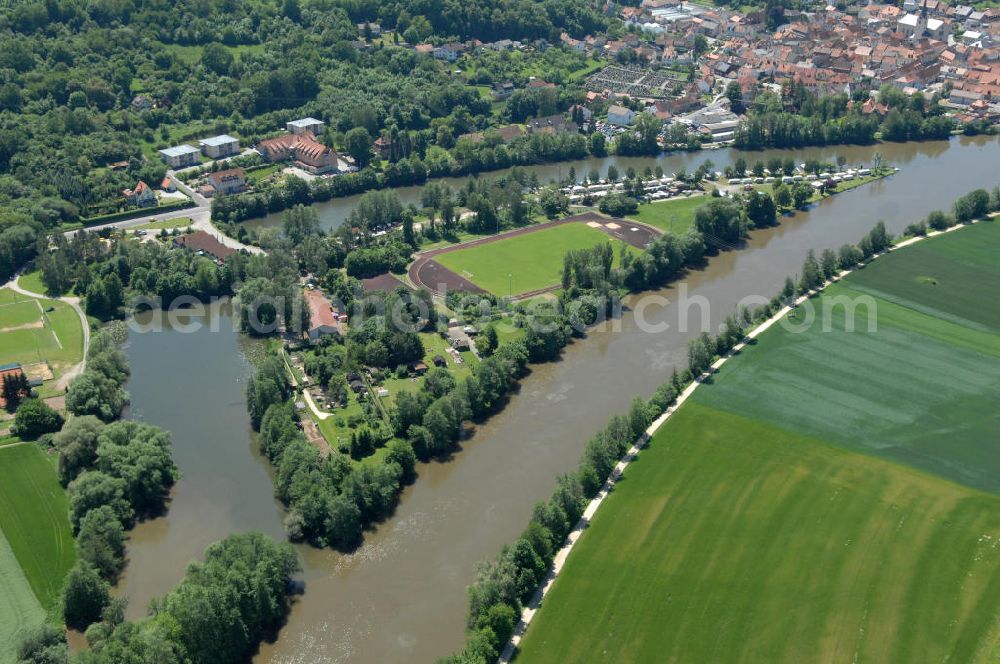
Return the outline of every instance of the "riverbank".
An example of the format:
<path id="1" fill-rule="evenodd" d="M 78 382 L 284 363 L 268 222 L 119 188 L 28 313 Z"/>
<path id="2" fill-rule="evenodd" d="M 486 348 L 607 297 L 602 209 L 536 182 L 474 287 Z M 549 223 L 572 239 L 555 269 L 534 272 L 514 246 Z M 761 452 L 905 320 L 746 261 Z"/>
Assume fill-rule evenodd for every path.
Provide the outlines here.
<path id="1" fill-rule="evenodd" d="M 898 233 L 913 218 L 925 216 L 934 206 L 978 184 L 992 186 L 993 178 L 978 170 L 995 157 L 996 151 L 956 142 L 944 156 L 936 153 L 913 158 L 898 176 L 826 200 L 782 220 L 780 227 L 753 232 L 743 250 L 716 255 L 707 269 L 691 273 L 683 283 L 656 293 L 665 303 L 626 312 L 620 320 L 588 332 L 588 339 L 565 348 L 563 362 L 537 366 L 502 412 L 475 428 L 450 463 L 419 465 L 420 481 L 405 489 L 393 518 L 367 534 L 362 548 L 348 555 L 299 547 L 305 561 L 307 590 L 275 644 L 265 645 L 257 662 L 289 662 L 320 660 L 334 652 L 342 661 L 431 661 L 461 648 L 467 607 L 466 587 L 474 578 L 477 564 L 517 537 L 536 502 L 550 495 L 554 477 L 574 467 L 588 438 L 612 413 L 624 411 L 632 394 L 652 392 L 674 365 L 685 362 L 687 340 L 703 329 L 713 329 L 746 296 L 777 291 L 785 275 L 799 269 L 806 248 L 836 247 L 856 237 L 882 217 Z M 680 325 L 689 301 L 704 301 L 705 327 Z M 942 193 L 937 201 L 919 196 L 931 168 Z M 402 598 L 436 597 L 433 615 Z M 654 335 L 638 324 L 640 318 L 651 324 L 670 326 Z M 693 314 L 698 321 L 702 306 L 694 306 Z"/>
<path id="2" fill-rule="evenodd" d="M 924 241 L 912 241 L 841 280 L 812 302 L 801 305 L 694 393 L 631 467 L 579 542 L 521 645 L 518 662 L 560 662 L 586 653 L 626 652 L 639 662 L 651 653 L 686 653 L 696 661 L 801 661 L 805 651 L 824 661 L 980 661 L 996 641 L 997 597 L 991 586 L 1000 570 L 1000 494 L 994 404 L 1000 393 L 1000 311 L 982 305 L 1000 285 L 1000 263 L 986 258 L 1000 249 L 1000 225 L 990 220 Z M 934 588 L 951 588 L 946 601 Z"/>
<path id="3" fill-rule="evenodd" d="M 572 157 L 565 159 L 543 160 L 532 163 L 513 164 L 503 168 L 431 177 L 405 184 L 386 185 L 380 182 L 381 174 L 370 169 L 316 182 L 321 183 L 316 192 L 308 194 L 309 200 L 298 200 L 287 207 L 299 203 L 310 205 L 335 205 L 337 200 L 358 197 L 369 191 L 378 190 L 420 188 L 434 182 L 447 183 L 472 179 L 501 177 L 515 169 L 530 173 L 556 170 L 561 175 L 557 178 L 539 179 L 542 183 L 563 181 L 562 173 L 575 172 L 580 178 L 596 167 L 602 170 L 609 165 L 621 166 L 620 172 L 638 163 L 667 161 L 677 159 L 692 161 L 702 156 L 701 162 L 710 161 L 722 154 L 726 156 L 726 166 L 740 158 L 768 153 L 803 153 L 813 150 L 831 150 L 847 151 L 859 149 L 892 151 L 892 146 L 907 144 L 876 141 L 868 144 L 841 144 L 787 148 L 742 149 L 728 143 L 721 145 L 709 144 L 703 149 L 685 149 L 665 150 L 655 155 L 636 156 L 616 155 Z M 228 198 L 225 208 L 213 214 L 213 220 L 244 224 L 258 222 L 281 214 L 284 208 L 276 210 L 273 205 L 255 204 L 241 205 L 240 197 L 250 197 L 254 194 L 242 194 Z M 270 192 L 266 191 L 256 193 L 266 198 Z M 733 152 L 744 157 L 731 158 Z M 242 211 L 242 207 L 252 208 L 252 211 Z"/>
<path id="4" fill-rule="evenodd" d="M 564 545 L 555 555 L 552 564 L 544 581 L 522 612 L 514 632 L 504 649 L 499 660 L 502 664 L 511 662 L 523 637 L 534 619 L 544 599 L 559 576 L 570 554 L 623 473 L 655 435 L 694 394 L 699 387 L 709 380 L 730 360 L 746 349 L 761 335 L 796 309 L 848 275 L 863 268 L 890 252 L 874 255 L 870 260 L 852 269 L 842 271 L 834 278 L 826 281 L 818 288 L 800 296 L 747 333 L 746 338 L 734 346 L 731 350 L 711 364 L 710 368 L 697 377 L 681 393 L 673 404 L 652 423 L 618 463 L 596 497 L 587 504 L 582 516 L 570 533 Z M 922 241 L 961 229 L 965 225 L 958 225 L 943 231 L 936 231 L 925 236 L 911 238 L 898 243 L 892 252 Z"/>
<path id="5" fill-rule="evenodd" d="M 625 410 L 632 394 L 651 393 L 673 366 L 685 362 L 687 341 L 698 331 L 683 331 L 680 322 L 688 300 L 705 301 L 706 326 L 713 329 L 746 296 L 776 292 L 785 275 L 798 269 L 806 248 L 839 247 L 882 218 L 897 234 L 912 220 L 975 186 L 992 186 L 997 142 L 959 141 L 915 145 L 910 153 L 885 159 L 905 167 L 899 175 L 823 201 L 783 219 L 779 227 L 752 232 L 743 250 L 717 255 L 707 268 L 691 273 L 683 283 L 654 293 L 665 303 L 637 311 L 627 307 L 621 319 L 589 331 L 588 339 L 565 348 L 563 362 L 536 366 L 502 411 L 476 428 L 448 463 L 419 464 L 420 481 L 405 488 L 393 517 L 366 533 L 365 544 L 349 555 L 298 545 L 306 593 L 297 599 L 287 623 L 274 643 L 265 643 L 254 661 L 287 664 L 333 658 L 346 662 L 432 661 L 462 647 L 467 606 L 466 586 L 474 579 L 476 563 L 491 556 L 520 532 L 535 503 L 551 494 L 553 478 L 575 467 L 587 439 L 611 414 Z M 127 351 L 135 374 L 130 388 L 134 408 L 148 420 L 174 430 L 174 456 L 183 474 L 167 517 L 139 525 L 133 535 L 131 569 L 133 610 L 142 612 L 144 598 L 163 594 L 178 581 L 200 545 L 229 533 L 255 528 L 281 535 L 281 513 L 273 498 L 268 466 L 260 458 L 248 426 L 242 392 L 246 363 L 230 318 L 215 319 L 223 334 L 184 334 L 178 330 L 134 336 Z M 667 331 L 651 334 L 638 321 L 668 325 Z M 188 415 L 205 410 L 217 413 L 210 422 Z M 934 182 L 938 193 L 932 200 L 926 196 L 926 182 Z M 435 597 L 435 612 L 415 598 Z M 172 384 L 186 385 L 184 391 L 164 388 Z"/>
<path id="6" fill-rule="evenodd" d="M 748 153 L 728 148 L 704 152 L 663 154 L 657 157 L 622 157 L 613 155 L 598 158 L 594 157 L 552 164 L 518 167 L 518 171 L 536 176 L 540 183 L 565 180 L 571 169 L 581 178 L 595 170 L 603 179 L 611 165 L 622 175 L 630 168 L 641 174 L 648 167 L 654 170 L 659 165 L 665 173 L 683 171 L 691 174 L 707 161 L 712 162 L 714 170 L 721 171 L 741 158 L 767 161 L 773 158 L 792 158 L 798 165 L 810 160 L 836 164 L 838 156 L 846 159 L 847 164 L 870 163 L 877 152 L 883 156 L 883 163 L 905 167 L 914 160 L 942 154 L 950 147 L 996 145 L 997 137 L 978 137 L 957 137 L 949 141 L 941 141 L 861 146 L 833 146 L 763 151 Z M 360 194 L 313 204 L 311 207 L 317 211 L 321 226 L 326 230 L 335 230 L 345 221 L 360 199 Z M 248 220 L 241 223 L 248 231 L 266 228 L 281 228 L 282 212 L 276 212 L 262 218 Z M 404 206 L 411 204 L 422 207 L 421 194 L 423 186 L 392 187 Z M 432 180 L 458 190 L 466 184 L 468 177 L 451 177 Z M 491 178 L 502 178 L 510 175 L 514 169 L 503 169 L 484 176 Z"/>

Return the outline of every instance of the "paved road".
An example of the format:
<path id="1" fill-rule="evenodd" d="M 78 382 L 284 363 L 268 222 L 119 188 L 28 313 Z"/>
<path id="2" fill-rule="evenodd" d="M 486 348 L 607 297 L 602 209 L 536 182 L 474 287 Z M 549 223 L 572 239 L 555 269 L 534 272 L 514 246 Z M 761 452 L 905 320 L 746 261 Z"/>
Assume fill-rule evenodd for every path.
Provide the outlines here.
<path id="1" fill-rule="evenodd" d="M 178 190 L 185 194 L 195 203 L 195 207 L 188 208 L 166 212 L 154 212 L 135 218 L 88 227 L 86 231 L 97 231 L 110 228 L 121 230 L 128 230 L 155 221 L 162 221 L 181 218 L 192 218 L 192 228 L 203 231 L 213 236 L 225 246 L 239 250 L 244 250 L 252 254 L 260 254 L 265 253 L 261 248 L 244 244 L 224 233 L 211 223 L 211 205 L 210 201 L 193 190 L 179 179 L 174 171 L 168 171 L 167 175 Z M 65 235 L 72 238 L 78 231 L 69 231 Z"/>

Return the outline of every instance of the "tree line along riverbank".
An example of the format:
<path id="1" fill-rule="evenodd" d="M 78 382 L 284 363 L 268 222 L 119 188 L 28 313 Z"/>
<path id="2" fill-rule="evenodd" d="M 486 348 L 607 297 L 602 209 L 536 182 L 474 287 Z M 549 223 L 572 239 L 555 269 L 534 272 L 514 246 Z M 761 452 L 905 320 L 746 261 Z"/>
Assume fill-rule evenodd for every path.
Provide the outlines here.
<path id="1" fill-rule="evenodd" d="M 193 294 L 202 298 L 217 293 L 224 293 L 228 280 L 266 274 L 275 265 L 298 265 L 298 258 L 276 255 L 268 257 L 236 257 L 221 265 L 177 251 L 169 251 L 150 243 L 115 242 L 110 252 L 98 250 L 91 253 L 84 250 L 85 244 L 70 244 L 57 250 L 72 265 L 85 265 L 91 274 L 82 278 L 77 271 L 72 272 L 77 285 L 85 277 L 91 285 L 97 277 L 105 286 L 93 291 L 94 312 L 103 311 L 112 316 L 124 313 L 120 306 L 109 305 L 108 292 L 118 292 L 112 285 L 116 279 L 124 289 L 151 294 Z M 741 212 L 730 218 L 733 202 L 718 200 L 714 214 L 705 217 L 707 223 L 714 217 L 725 221 L 720 228 L 727 232 L 731 224 L 739 228 Z M 591 290 L 606 282 L 610 292 L 618 279 L 624 278 L 621 273 L 605 272 L 593 271 L 597 280 L 571 284 L 580 291 Z M 677 237 L 665 237 L 659 251 L 675 258 L 683 256 L 682 243 Z M 639 274 L 659 278 L 671 272 L 653 258 Z M 549 339 L 538 339 L 527 348 L 537 347 L 539 360 L 554 347 Z M 118 401 L 115 390 L 108 390 L 106 394 L 112 412 Z M 604 264 L 597 252 L 582 256 L 581 260 Z"/>
<path id="2" fill-rule="evenodd" d="M 482 422 L 504 405 L 506 395 L 516 387 L 531 363 L 555 361 L 572 338 L 585 336 L 587 328 L 613 315 L 622 294 L 662 287 L 716 253 L 736 247 L 751 229 L 777 225 L 777 210 L 769 194 L 757 191 L 743 195 L 706 197 L 704 206 L 696 211 L 694 225 L 681 236 L 665 231 L 637 255 L 626 254 L 616 263 L 608 244 L 574 251 L 567 255 L 558 299 L 529 303 L 516 311 L 518 335 L 500 342 L 492 323 L 508 314 L 506 301 L 492 294 L 450 294 L 447 302 L 454 310 L 440 311 L 428 296 L 400 289 L 356 300 L 374 312 L 404 312 L 404 322 L 423 333 L 445 330 L 449 316 L 474 311 L 481 328 L 477 340 L 485 357 L 465 376 L 456 378 L 448 368 L 435 368 L 413 389 L 399 391 L 390 414 L 372 407 L 348 432 L 349 444 L 329 441 L 332 449 L 324 451 L 309 442 L 299 424 L 294 402 L 301 398 L 291 384 L 287 364 L 276 354 L 262 363 L 246 388 L 248 408 L 263 451 L 276 468 L 276 494 L 289 510 L 285 525 L 292 539 L 349 549 L 359 544 L 364 528 L 391 515 L 403 485 L 413 479 L 416 460 L 446 459 L 457 448 L 466 422 Z M 343 385 L 375 372 L 391 370 L 424 357 L 424 346 L 416 331 L 400 332 L 384 313 L 360 312 L 342 273 L 332 272 L 318 282 L 352 315 L 347 335 L 337 335 L 306 354 L 305 365 L 327 393 L 347 395 Z M 262 293 L 295 295 L 298 273 L 290 269 L 265 281 L 246 283 L 236 299 L 245 331 L 251 332 L 251 306 Z M 316 228 L 315 220 L 304 219 L 309 210 L 299 210 L 287 219 L 290 234 L 306 234 L 296 246 L 303 247 Z M 350 274 L 352 252 L 345 259 Z"/>
<path id="3" fill-rule="evenodd" d="M 543 591 L 547 591 L 569 553 L 618 476 L 672 413 L 692 394 L 699 383 L 709 382 L 722 363 L 795 306 L 814 296 L 834 280 L 877 257 L 892 246 L 891 238 L 880 224 L 856 245 L 844 245 L 838 252 L 826 251 L 819 260 L 811 251 L 807 256 L 798 279 L 788 278 L 784 290 L 767 305 L 755 311 L 743 311 L 726 321 L 725 330 L 715 339 L 706 334 L 689 342 L 688 369 L 677 372 L 646 402 L 637 397 L 627 415 L 613 417 L 605 429 L 590 440 L 578 471 L 558 479 L 558 485 L 550 501 L 535 506 L 531 522 L 520 538 L 480 570 L 475 583 L 469 589 L 468 642 L 463 652 L 445 660 L 451 662 L 488 662 L 503 654 L 502 661 L 509 661 L 538 608 Z M 974 220 L 1000 208 L 1000 196 L 992 200 L 987 192 L 979 189 L 957 200 L 951 214 L 937 212 L 907 228 L 908 244 L 926 234 L 929 227 L 936 233 Z M 655 418 L 656 424 L 646 429 Z"/>

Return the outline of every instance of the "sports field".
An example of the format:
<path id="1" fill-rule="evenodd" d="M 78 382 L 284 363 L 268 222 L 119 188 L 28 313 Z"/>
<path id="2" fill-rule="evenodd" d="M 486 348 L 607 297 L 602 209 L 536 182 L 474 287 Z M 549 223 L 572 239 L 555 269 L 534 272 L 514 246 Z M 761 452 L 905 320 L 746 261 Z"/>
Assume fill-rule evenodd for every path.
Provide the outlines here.
<path id="1" fill-rule="evenodd" d="M 1000 230 L 998 224 L 982 224 L 914 245 L 880 260 L 814 300 L 818 311 L 845 295 L 871 297 L 878 315 L 858 308 L 851 333 L 843 306 L 831 316 L 827 332 L 820 323 L 799 334 L 777 325 L 729 363 L 667 422 L 624 476 L 580 540 L 522 642 L 518 662 L 607 661 L 720 662 L 1000 662 L 1000 435 L 1000 337 L 988 295 L 1000 288 Z M 877 331 L 867 332 L 868 317 L 875 316 Z M 794 313 L 799 323 L 807 313 L 805 305 Z"/>
<path id="2" fill-rule="evenodd" d="M 34 444 L 0 447 L 0 563 L 0 662 L 9 651 L 6 647 L 20 630 L 38 621 L 56 605 L 64 576 L 75 561 L 75 550 L 68 518 L 68 505 L 65 493 L 58 482 L 52 461 Z"/>
<path id="3" fill-rule="evenodd" d="M 698 195 L 689 197 L 641 204 L 637 212 L 627 217 L 650 225 L 664 231 L 668 231 L 678 235 L 683 235 L 694 223 L 694 214 L 696 209 L 709 202 L 710 198 L 704 195 Z"/>
<path id="4" fill-rule="evenodd" d="M 26 364 L 48 361 L 56 378 L 82 359 L 83 345 L 83 332 L 78 315 L 68 304 L 55 300 L 30 298 L 7 289 L 0 289 L 0 365 L 15 362 Z"/>
<path id="5" fill-rule="evenodd" d="M 624 243 L 613 239 L 603 232 L 582 223 L 567 223 L 456 251 L 439 254 L 434 259 L 448 269 L 464 277 L 485 290 L 500 295 L 525 293 L 559 285 L 561 279 L 564 255 L 571 250 L 587 249 L 609 241 L 614 247 L 616 259 Z"/>

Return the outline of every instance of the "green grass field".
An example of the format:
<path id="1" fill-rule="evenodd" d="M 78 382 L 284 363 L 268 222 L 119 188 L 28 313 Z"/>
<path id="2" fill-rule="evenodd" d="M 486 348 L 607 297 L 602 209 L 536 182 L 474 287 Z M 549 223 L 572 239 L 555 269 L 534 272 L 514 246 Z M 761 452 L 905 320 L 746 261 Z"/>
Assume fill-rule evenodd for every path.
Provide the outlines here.
<path id="1" fill-rule="evenodd" d="M 53 463 L 37 445 L 27 444 L 0 448 L 0 526 L 40 603 L 47 609 L 54 605 L 61 589 L 63 577 L 75 560 L 75 551 L 68 518 L 68 505 L 65 493 L 58 482 Z"/>
<path id="2" fill-rule="evenodd" d="M 1000 599 L 1000 499 L 873 458 L 849 453 L 775 427 L 698 404 L 686 404 L 633 464 L 581 539 L 523 641 L 518 663 L 583 661 L 732 662 L 906 662 L 993 661 Z"/>
<path id="3" fill-rule="evenodd" d="M 255 184 L 277 173 L 281 170 L 282 166 L 278 164 L 272 164 L 262 168 L 258 168 L 247 172 L 247 178 L 251 183 Z"/>
<path id="4" fill-rule="evenodd" d="M 805 334 L 780 326 L 762 337 L 752 352 L 724 366 L 713 388 L 696 392 L 696 400 L 858 451 L 911 465 L 973 487 L 1000 494 L 1000 415 L 995 406 L 1000 400 L 1000 307 L 990 306 L 1000 288 L 1000 261 L 988 259 L 1000 250 L 1000 224 L 984 223 L 901 250 L 855 273 L 814 301 L 820 320 L 824 309 L 832 311 L 828 332 L 816 324 Z M 861 303 L 864 297 L 874 308 L 860 306 L 855 309 L 854 332 L 850 332 L 846 310 L 833 302 L 852 300 Z M 808 314 L 800 309 L 790 319 L 794 324 Z M 869 333 L 871 321 L 878 331 Z"/>
<path id="5" fill-rule="evenodd" d="M 56 378 L 81 360 L 83 349 L 83 331 L 77 313 L 67 304 L 54 300 L 38 300 L 24 296 L 7 289 L 0 289 L 0 331 L 0 361 L 0 365 L 15 362 L 27 364 L 48 360 Z M 35 327 L 19 327 L 39 322 L 43 324 Z M 51 313 L 41 311 L 53 307 Z"/>
<path id="6" fill-rule="evenodd" d="M 878 315 L 861 308 L 852 334 L 844 308 L 834 311 L 826 330 L 819 322 L 800 334 L 791 329 L 807 315 L 808 304 L 795 311 L 789 327 L 775 326 L 695 392 L 628 470 L 582 537 L 522 643 L 518 662 L 581 661 L 743 662 L 1000 662 L 1000 413 L 1000 343 L 988 298 L 999 286 L 1000 225 L 982 224 L 899 251 L 874 263 L 812 301 L 818 312 L 845 296 L 868 296 Z M 876 332 L 866 331 L 870 315 L 878 322 Z"/>
<path id="7" fill-rule="evenodd" d="M 13 664 L 15 650 L 25 630 L 43 622 L 45 618 L 45 612 L 35 596 L 2 531 L 0 531 L 0 664 Z"/>
<path id="8" fill-rule="evenodd" d="M 186 228 L 192 224 L 192 219 L 188 217 L 177 218 L 150 222 L 136 227 L 132 230 L 157 230 L 165 229 L 169 230 L 177 228 Z"/>
<path id="9" fill-rule="evenodd" d="M 662 230 L 671 232 L 678 235 L 684 234 L 694 223 L 694 213 L 697 208 L 707 203 L 709 199 L 705 196 L 701 195 L 684 198 L 671 199 L 665 201 L 641 204 L 637 213 L 627 217 Z"/>
<path id="10" fill-rule="evenodd" d="M 75 562 L 75 549 L 68 518 L 68 505 L 65 493 L 59 484 L 51 460 L 34 444 L 0 447 L 0 662 L 13 660 L 11 648 L 18 641 L 20 631 L 42 621 L 46 613 L 55 609 L 65 575 Z"/>
<path id="11" fill-rule="evenodd" d="M 42 315 L 42 311 L 37 301 L 30 298 L 25 298 L 21 300 L 0 306 L 0 330 L 32 324 L 41 321 Z"/>
<path id="12" fill-rule="evenodd" d="M 563 258 L 567 251 L 590 248 L 603 242 L 610 242 L 614 245 L 616 260 L 622 243 L 611 238 L 601 231 L 581 223 L 568 223 L 490 243 L 439 255 L 435 259 L 450 270 L 467 278 L 480 287 L 495 294 L 506 295 L 509 288 L 513 295 L 558 285 L 562 276 Z"/>
<path id="13" fill-rule="evenodd" d="M 47 290 L 41 278 L 41 270 L 36 270 L 29 273 L 23 274 L 18 278 L 18 285 L 22 288 L 31 292 L 41 294 L 47 294 Z"/>
<path id="14" fill-rule="evenodd" d="M 471 352 L 459 354 L 464 361 L 460 364 L 456 363 L 448 351 L 450 347 L 449 342 L 436 333 L 420 332 L 419 336 L 426 351 L 422 360 L 430 369 L 436 368 L 433 362 L 435 356 L 440 356 L 445 359 L 446 367 L 458 383 L 471 375 L 473 366 L 478 363 L 478 359 Z M 381 386 L 387 388 L 390 393 L 387 397 L 380 398 L 383 404 L 388 408 L 395 405 L 395 399 L 400 391 L 417 392 L 423 383 L 421 379 L 414 380 L 406 376 L 406 378 L 392 378 L 385 380 Z"/>

